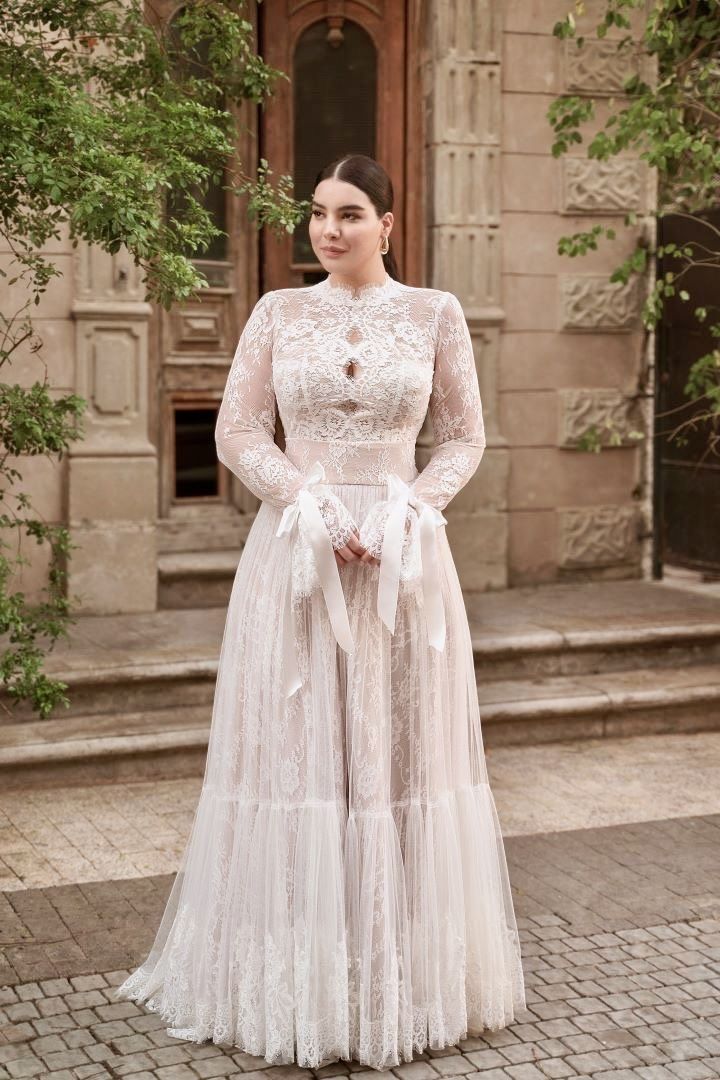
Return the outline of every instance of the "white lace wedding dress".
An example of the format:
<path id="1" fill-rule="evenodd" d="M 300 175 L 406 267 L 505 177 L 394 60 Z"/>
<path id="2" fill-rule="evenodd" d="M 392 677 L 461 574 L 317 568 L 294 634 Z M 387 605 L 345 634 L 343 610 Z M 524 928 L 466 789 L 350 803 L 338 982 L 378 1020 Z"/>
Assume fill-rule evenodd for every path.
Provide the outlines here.
<path id="1" fill-rule="evenodd" d="M 468 328 L 459 301 L 451 293 L 403 285 L 389 277 L 357 290 L 331 282 L 268 293 L 259 300 L 243 331 L 228 379 L 216 430 L 218 456 L 262 501 L 239 560 L 223 639 L 203 787 L 182 861 L 150 954 L 115 992 L 161 1014 L 176 1038 L 233 1045 L 269 1061 L 311 1067 L 346 1058 L 379 1070 L 510 1022 L 526 1003 L 520 949 L 500 828 L 486 770 L 469 626 L 441 511 L 477 470 L 485 443 L 478 382 Z M 338 570 L 332 548 L 343 544 L 355 524 L 381 565 L 351 563 Z M 429 406 L 436 445 L 428 465 L 418 474 L 414 445 Z M 286 433 L 285 453 L 273 441 L 277 407 Z"/>

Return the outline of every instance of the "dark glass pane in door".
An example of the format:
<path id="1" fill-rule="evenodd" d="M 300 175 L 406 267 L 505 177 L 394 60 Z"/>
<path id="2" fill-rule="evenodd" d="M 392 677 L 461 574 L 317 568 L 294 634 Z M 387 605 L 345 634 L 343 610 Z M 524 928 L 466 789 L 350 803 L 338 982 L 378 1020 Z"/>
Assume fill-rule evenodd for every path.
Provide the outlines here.
<path id="1" fill-rule="evenodd" d="M 218 465 L 214 436 L 217 414 L 216 409 L 175 409 L 175 498 L 194 498 L 219 496 Z"/>
<path id="2" fill-rule="evenodd" d="M 311 196 L 316 175 L 325 164 L 349 152 L 364 153 L 375 157 L 376 135 L 377 59 L 374 44 L 365 29 L 350 20 L 344 20 L 341 27 L 330 29 L 327 21 L 323 20 L 308 27 L 300 37 L 295 51 L 293 69 L 294 105 L 294 185 L 296 199 L 306 199 Z M 306 222 L 293 233 L 293 261 L 303 263 L 317 262 L 311 247 Z"/>

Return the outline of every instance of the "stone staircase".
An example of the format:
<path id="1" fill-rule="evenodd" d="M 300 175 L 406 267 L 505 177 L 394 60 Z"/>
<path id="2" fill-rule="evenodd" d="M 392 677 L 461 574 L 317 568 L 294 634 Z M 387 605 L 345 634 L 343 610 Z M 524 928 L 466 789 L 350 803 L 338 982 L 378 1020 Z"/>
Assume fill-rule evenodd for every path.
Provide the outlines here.
<path id="1" fill-rule="evenodd" d="M 628 581 L 521 588 L 466 596 L 486 747 L 669 731 L 696 731 L 720 727 L 720 597 L 712 589 L 696 590 L 659 583 Z M 202 774 L 225 612 L 224 606 L 161 611 L 147 615 L 81 618 L 70 639 L 51 654 L 47 669 L 68 683 L 71 707 L 41 722 L 23 707 L 0 717 L 0 787 L 15 788 L 30 784 L 96 783 L 102 781 Z"/>

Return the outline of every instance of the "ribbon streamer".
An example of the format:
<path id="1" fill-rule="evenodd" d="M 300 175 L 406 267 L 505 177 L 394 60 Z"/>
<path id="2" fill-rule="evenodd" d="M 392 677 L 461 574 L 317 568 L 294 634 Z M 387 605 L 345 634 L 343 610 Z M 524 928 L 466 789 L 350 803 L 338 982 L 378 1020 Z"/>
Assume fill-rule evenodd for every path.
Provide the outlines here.
<path id="1" fill-rule="evenodd" d="M 353 651 L 354 643 L 338 569 L 331 540 L 315 496 L 310 489 L 315 485 L 325 481 L 325 471 L 321 461 L 316 461 L 306 478 L 294 501 L 285 507 L 276 536 L 288 535 L 288 564 L 291 568 L 292 541 L 301 517 L 306 524 L 314 560 L 332 628 L 338 644 L 348 653 Z M 286 587 L 282 637 L 283 683 L 286 697 L 290 697 L 302 684 L 297 659 L 297 648 L 293 631 L 294 624 L 292 606 L 292 573 L 290 573 Z"/>
<path id="2" fill-rule="evenodd" d="M 400 577 L 402 550 L 408 504 L 418 510 L 419 520 L 422 583 L 425 614 L 429 644 L 438 651 L 444 651 L 446 631 L 445 615 L 442 594 L 436 528 L 448 522 L 441 512 L 412 494 L 409 486 L 396 474 L 392 473 L 387 476 L 389 508 L 383 538 L 377 600 L 377 613 L 390 632 L 394 633 Z"/>

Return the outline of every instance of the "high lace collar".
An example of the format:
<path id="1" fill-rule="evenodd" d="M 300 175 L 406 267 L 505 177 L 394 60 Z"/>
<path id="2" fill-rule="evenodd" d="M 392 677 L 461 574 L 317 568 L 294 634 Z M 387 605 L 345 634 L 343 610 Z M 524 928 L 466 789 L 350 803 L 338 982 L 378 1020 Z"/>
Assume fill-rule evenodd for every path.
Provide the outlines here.
<path id="1" fill-rule="evenodd" d="M 385 280 L 381 282 L 370 282 L 360 286 L 353 286 L 343 282 L 332 282 L 329 275 L 314 287 L 319 290 L 327 297 L 340 302 L 350 302 L 369 299 L 383 298 L 393 292 L 399 283 L 390 275 L 386 271 Z"/>

